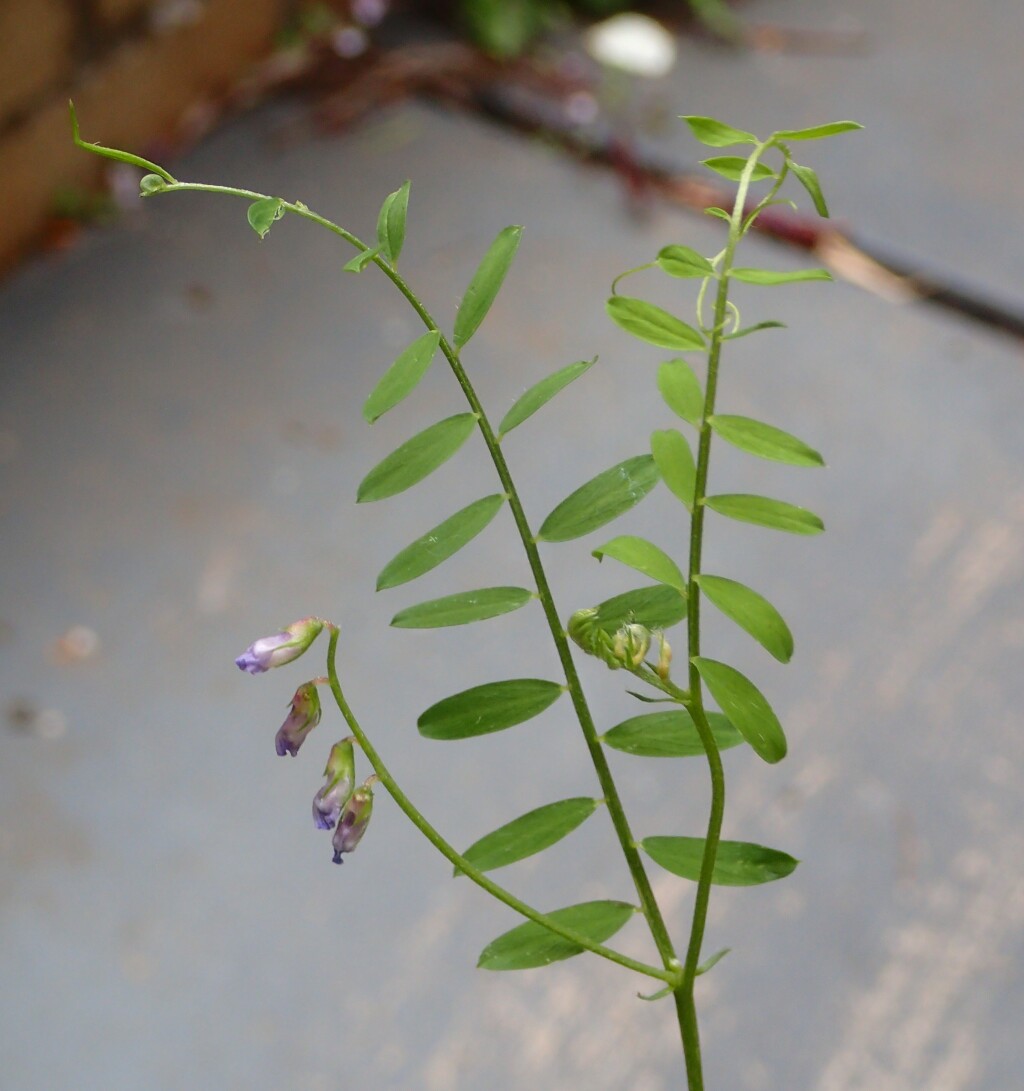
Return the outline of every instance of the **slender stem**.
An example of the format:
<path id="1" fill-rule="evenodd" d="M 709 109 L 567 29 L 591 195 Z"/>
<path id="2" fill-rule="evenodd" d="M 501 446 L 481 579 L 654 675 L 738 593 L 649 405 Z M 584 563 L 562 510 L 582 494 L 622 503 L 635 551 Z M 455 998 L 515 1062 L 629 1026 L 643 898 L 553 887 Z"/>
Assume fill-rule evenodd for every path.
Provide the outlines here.
<path id="1" fill-rule="evenodd" d="M 484 875 L 453 848 L 426 819 L 400 788 L 381 757 L 362 729 L 345 698 L 336 668 L 336 652 L 339 635 L 338 627 L 331 625 L 327 657 L 328 679 L 332 693 L 343 716 L 378 777 L 400 808 L 421 833 L 462 873 L 497 899 L 523 916 L 585 949 L 629 969 L 673 985 L 677 976 L 666 970 L 638 961 L 597 943 L 573 929 L 566 927 L 522 901 Z"/>
<path id="2" fill-rule="evenodd" d="M 682 1036 L 689 1091 L 704 1091 L 702 1060 L 694 993 L 694 987 L 706 923 L 712 878 L 721 834 L 725 802 L 725 781 L 720 753 L 704 709 L 700 675 L 693 661 L 700 655 L 700 592 L 695 578 L 701 570 L 705 505 L 712 433 L 709 419 L 714 411 L 723 334 L 727 320 L 729 279 L 736 247 L 743 234 L 745 201 L 756 162 L 769 144 L 759 144 L 750 155 L 740 179 L 729 227 L 729 238 L 722 257 L 708 353 L 708 366 L 704 405 L 700 427 L 693 512 L 691 520 L 688 571 L 688 611 L 687 626 L 690 693 L 688 707 L 706 753 L 711 781 L 711 803 L 690 933 L 681 982 L 675 993 L 677 1012 Z"/>

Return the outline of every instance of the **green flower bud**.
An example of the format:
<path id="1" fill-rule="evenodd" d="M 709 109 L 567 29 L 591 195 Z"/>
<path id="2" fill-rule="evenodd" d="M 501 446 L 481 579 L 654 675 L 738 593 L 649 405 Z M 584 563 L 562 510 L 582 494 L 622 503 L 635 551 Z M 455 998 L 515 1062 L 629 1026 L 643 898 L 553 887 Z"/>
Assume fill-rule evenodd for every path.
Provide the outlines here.
<path id="1" fill-rule="evenodd" d="M 613 637 L 612 644 L 614 658 L 627 669 L 634 670 L 642 664 L 650 647 L 652 634 L 646 627 L 637 623 L 630 623 L 620 628 Z"/>

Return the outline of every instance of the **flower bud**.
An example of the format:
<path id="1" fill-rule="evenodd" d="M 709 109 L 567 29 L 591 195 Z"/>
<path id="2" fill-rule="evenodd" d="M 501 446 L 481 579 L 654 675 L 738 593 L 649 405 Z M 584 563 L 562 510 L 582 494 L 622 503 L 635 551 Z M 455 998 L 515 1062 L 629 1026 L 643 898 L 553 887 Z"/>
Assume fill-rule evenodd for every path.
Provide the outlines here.
<path id="1" fill-rule="evenodd" d="M 353 851 L 361 839 L 371 816 L 373 804 L 373 795 L 368 781 L 354 791 L 349 798 L 339 819 L 332 842 L 334 852 L 333 863 L 343 864 L 342 855 Z"/>
<path id="2" fill-rule="evenodd" d="M 659 658 L 656 670 L 657 674 L 663 681 L 667 681 L 670 676 L 670 665 L 672 657 L 672 650 L 662 631 L 658 632 L 659 648 Z"/>
<path id="3" fill-rule="evenodd" d="M 318 618 L 310 617 L 296 622 L 274 635 L 258 639 L 235 660 L 237 666 L 242 670 L 252 674 L 262 673 L 270 669 L 290 662 L 302 655 L 314 641 L 324 626 L 324 621 Z"/>
<path id="4" fill-rule="evenodd" d="M 308 733 L 319 723 L 321 716 L 321 705 L 316 684 L 308 681 L 297 689 L 292 699 L 289 714 L 277 733 L 275 740 L 276 751 L 279 756 L 290 754 L 294 758 Z"/>
<path id="5" fill-rule="evenodd" d="M 589 654 L 596 654 L 594 646 L 596 637 L 601 631 L 596 621 L 598 610 L 594 608 L 579 609 L 570 617 L 567 627 L 568 636 L 582 649 Z"/>
<path id="6" fill-rule="evenodd" d="M 623 626 L 615 633 L 612 643 L 614 658 L 628 669 L 634 670 L 642 664 L 650 646 L 652 633 L 646 627 L 637 623 L 631 623 Z"/>
<path id="7" fill-rule="evenodd" d="M 355 771 L 353 743 L 351 737 L 336 743 L 332 748 L 324 772 L 326 780 L 324 784 L 316 794 L 313 800 L 312 810 L 315 823 L 318 829 L 333 829 L 352 793 Z"/>

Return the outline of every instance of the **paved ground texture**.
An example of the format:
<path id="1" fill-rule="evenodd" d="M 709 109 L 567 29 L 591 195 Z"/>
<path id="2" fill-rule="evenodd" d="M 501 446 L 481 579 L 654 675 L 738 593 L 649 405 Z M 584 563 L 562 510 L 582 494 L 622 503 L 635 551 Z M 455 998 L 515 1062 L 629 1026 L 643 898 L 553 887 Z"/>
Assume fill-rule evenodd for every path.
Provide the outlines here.
<path id="1" fill-rule="evenodd" d="M 467 553 L 410 587 L 373 595 L 381 563 L 444 515 L 496 487 L 476 448 L 400 499 L 355 507 L 355 485 L 372 464 L 425 423 L 461 409 L 456 385 L 436 367 L 413 399 L 368 429 L 359 408 L 380 372 L 418 331 L 377 275 L 342 275 L 343 254 L 328 235 L 289 219 L 258 243 L 237 202 L 185 195 L 160 199 L 65 256 L 34 263 L 0 292 L 0 518 L 3 580 L 0 627 L 0 1082 L 6 1091 L 215 1088 L 662 1089 L 682 1084 L 670 1011 L 634 999 L 643 982 L 594 959 L 497 977 L 473 969 L 477 951 L 515 919 L 450 873 L 383 794 L 361 848 L 339 869 L 307 812 L 328 743 L 343 732 L 330 713 L 296 761 L 277 759 L 270 741 L 303 667 L 249 679 L 231 661 L 252 638 L 309 612 L 338 619 L 350 698 L 409 792 L 458 844 L 549 800 L 595 791 L 567 706 L 506 732 L 456 745 L 420 739 L 414 719 L 430 702 L 478 682 L 555 671 L 546 645 L 530 646 L 531 609 L 466 630 L 390 631 L 396 608 L 457 589 L 526 579 L 503 515 Z M 739 632 L 709 618 L 707 645 L 760 680 L 789 731 L 790 757 L 771 769 L 743 750 L 729 752 L 726 835 L 782 847 L 803 861 L 792 879 L 755 889 L 715 891 L 707 945 L 735 949 L 700 985 L 709 1085 L 717 1091 L 1008 1091 L 1024 1072 L 1024 830 L 1021 654 L 1024 649 L 1024 377 L 1019 344 L 914 305 L 898 306 L 842 282 L 745 294 L 746 314 L 783 319 L 790 328 L 730 346 L 719 404 L 781 425 L 825 451 L 828 472 L 797 471 L 718 452 L 714 488 L 774 493 L 823 513 L 830 531 L 817 540 L 713 523 L 708 566 L 756 586 L 787 614 L 798 640 L 793 664 L 778 669 Z M 181 176 L 283 193 L 370 235 L 380 199 L 408 176 L 414 181 L 404 272 L 446 322 L 488 240 L 507 222 L 528 225 L 517 263 L 466 359 L 495 413 L 554 367 L 600 354 L 575 392 L 507 440 L 534 521 L 591 474 L 645 448 L 649 428 L 669 425 L 652 384 L 659 353 L 626 340 L 602 315 L 608 282 L 671 240 L 713 252 L 722 236 L 712 220 L 655 206 L 643 220 L 627 214 L 619 181 L 478 123 L 412 105 L 378 117 L 350 137 L 273 150 L 274 109 L 227 128 L 176 168 Z M 1020 297 L 1020 7 L 1004 1 L 978 13 L 954 1 L 808 5 L 772 0 L 758 17 L 870 27 L 871 48 L 848 58 L 713 54 L 688 44 L 662 91 L 678 112 L 713 113 L 746 128 L 792 127 L 846 115 L 866 123 L 865 133 L 811 150 L 837 212 L 864 236 L 1009 301 Z M 595 817 L 558 850 L 504 873 L 517 891 L 545 906 L 630 893 L 604 821 Z M 699 832 L 707 804 L 701 764 L 613 757 L 639 832 Z M 598 535 L 544 551 L 563 613 L 634 583 L 624 572 L 589 560 Z M 581 665 L 603 728 L 637 711 L 609 671 Z M 617 528 L 667 541 L 679 523 L 669 497 L 654 494 Z M 661 872 L 655 882 L 677 934 L 687 921 L 692 887 Z M 798 257 L 754 240 L 748 263 L 790 267 Z M 650 956 L 639 921 L 621 934 L 626 950 Z M 662 150 L 696 159 L 681 128 Z"/>

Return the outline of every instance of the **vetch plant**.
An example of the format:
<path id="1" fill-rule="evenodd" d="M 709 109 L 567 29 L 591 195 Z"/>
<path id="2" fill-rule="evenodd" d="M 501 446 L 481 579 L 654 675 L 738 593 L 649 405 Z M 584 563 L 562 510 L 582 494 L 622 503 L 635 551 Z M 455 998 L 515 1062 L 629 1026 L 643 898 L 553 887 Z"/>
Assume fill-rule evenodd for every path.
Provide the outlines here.
<path id="1" fill-rule="evenodd" d="M 454 693 L 421 712 L 417 730 L 427 739 L 458 740 L 512 728 L 563 699 L 571 703 L 598 786 L 594 797 L 562 798 L 513 819 L 459 851 L 442 837 L 396 783 L 379 751 L 347 702 L 335 659 L 342 629 L 335 622 L 308 617 L 252 644 L 235 662 L 253 675 L 295 662 L 327 630 L 326 675 L 299 685 L 275 742 L 278 754 L 295 756 L 322 717 L 318 686 L 327 685 L 351 735 L 334 744 L 312 805 L 314 828 L 331 831 L 334 862 L 355 849 L 367 830 L 377 783 L 454 868 L 527 920 L 493 940 L 479 956 L 479 966 L 496 971 L 538 967 L 588 952 L 652 979 L 651 999 L 673 997 L 690 1091 L 704 1088 L 694 984 L 727 952 L 704 953 L 703 940 L 712 886 L 752 886 L 784 878 L 798 865 L 792 855 L 754 842 L 722 840 L 725 788 L 721 750 L 744 745 L 769 764 L 782 760 L 788 748 L 782 726 L 761 690 L 739 670 L 704 652 L 700 610 L 705 599 L 784 664 L 793 654 L 793 636 L 778 610 L 754 589 L 703 567 L 704 520 L 723 517 L 793 534 L 815 535 L 824 529 L 820 518 L 804 508 L 757 494 L 708 492 L 712 442 L 716 438 L 756 457 L 808 468 L 824 464 L 816 449 L 773 425 L 717 410 L 717 387 L 724 349 L 730 341 L 781 325 L 770 319 L 744 325 L 729 290 L 734 281 L 767 286 L 831 278 L 823 268 L 786 272 L 738 265 L 736 251 L 764 208 L 785 201 L 780 191 L 792 175 L 823 217 L 829 214 L 816 173 L 793 157 L 793 146 L 858 129 L 846 121 L 758 137 L 705 116 L 684 118 L 697 140 L 715 149 L 739 149 L 745 154 L 717 154 L 703 161 L 712 171 L 737 183 L 733 207 L 707 210 L 727 224 L 725 246 L 710 257 L 682 244 L 664 246 L 650 263 L 616 278 L 606 312 L 627 334 L 677 355 L 657 366 L 657 390 L 683 426 L 652 431 L 649 448 L 597 474 L 558 504 L 535 531 L 530 525 L 503 453 L 502 441 L 595 364 L 587 359 L 563 367 L 524 392 L 495 426 L 481 403 L 464 357 L 468 343 L 484 320 L 516 255 L 523 229 L 515 225 L 499 231 L 463 295 L 449 335 L 397 269 L 406 233 L 409 182 L 384 199 L 372 245 L 300 203 L 233 187 L 179 181 L 163 168 L 137 156 L 81 141 L 72 109 L 75 141 L 88 151 L 142 168 L 143 196 L 189 191 L 220 193 L 245 199 L 249 224 L 261 239 L 287 213 L 329 229 L 356 251 L 344 269 L 356 273 L 376 267 L 414 310 L 426 330 L 384 372 L 362 409 L 370 424 L 411 394 L 439 353 L 447 364 L 469 408 L 425 427 L 367 472 L 357 489 L 358 502 L 381 502 L 421 482 L 477 434 L 495 468 L 496 491 L 467 503 L 399 552 L 379 571 L 378 590 L 406 584 L 446 561 L 476 537 L 507 504 L 532 575 L 531 587 L 499 585 L 463 591 L 403 608 L 392 625 L 425 629 L 474 623 L 526 607 L 536 611 L 557 659 L 556 677 L 501 679 Z M 631 901 L 601 899 L 547 911 L 531 907 L 488 874 L 556 845 L 603 806 L 635 892 Z M 541 552 L 595 531 L 633 508 L 661 482 L 680 503 L 676 549 L 625 533 L 611 538 L 591 552 L 632 568 L 648 579 L 647 585 L 565 616 L 556 607 Z M 704 756 L 711 778 L 710 814 L 704 831 L 634 835 L 608 761 L 608 748 L 641 758 Z M 660 704 L 600 733 L 584 692 L 572 646 L 628 678 L 629 692 L 643 704 Z M 692 324 L 637 296 L 620 294 L 619 284 L 646 269 L 694 284 L 695 314 Z M 649 861 L 697 886 L 688 933 L 664 917 L 648 877 Z M 657 957 L 645 963 L 606 944 L 637 913 L 646 921 Z M 356 788 L 356 749 L 373 772 Z M 685 633 L 671 647 L 665 632 L 681 623 Z"/>

